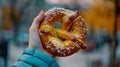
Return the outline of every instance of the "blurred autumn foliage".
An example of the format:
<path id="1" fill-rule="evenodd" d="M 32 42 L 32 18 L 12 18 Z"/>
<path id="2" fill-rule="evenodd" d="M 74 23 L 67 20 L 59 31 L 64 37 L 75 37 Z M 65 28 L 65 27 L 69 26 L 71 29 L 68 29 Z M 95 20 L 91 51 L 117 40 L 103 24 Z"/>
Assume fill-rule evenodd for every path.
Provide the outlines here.
<path id="1" fill-rule="evenodd" d="M 3 29 L 8 30 L 10 30 L 12 26 L 13 22 L 10 15 L 9 8 L 10 7 L 3 6 L 2 9 L 2 21 L 4 22 L 3 25 Z"/>
<path id="2" fill-rule="evenodd" d="M 94 0 L 95 3 L 91 5 L 91 7 L 89 9 L 85 10 L 82 11 L 82 13 L 89 25 L 88 27 L 89 27 L 90 27 L 90 28 L 87 28 L 90 30 L 91 28 L 92 27 L 93 30 L 94 28 L 94 31 L 104 29 L 108 30 L 111 34 L 112 33 L 114 32 L 114 22 L 115 18 L 114 20 L 115 14 L 115 8 L 114 1 L 105 0 L 107 1 L 101 0 Z M 119 29 L 120 31 L 120 28 Z"/>

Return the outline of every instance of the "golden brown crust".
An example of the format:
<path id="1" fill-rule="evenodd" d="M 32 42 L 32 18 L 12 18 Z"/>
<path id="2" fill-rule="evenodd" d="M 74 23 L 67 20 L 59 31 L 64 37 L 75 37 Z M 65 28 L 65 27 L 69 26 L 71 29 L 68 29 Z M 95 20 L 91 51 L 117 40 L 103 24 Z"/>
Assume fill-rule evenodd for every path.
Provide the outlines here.
<path id="1" fill-rule="evenodd" d="M 85 21 L 84 20 L 81 16 L 79 12 L 76 12 L 64 9 L 65 8 L 55 8 L 48 10 L 45 14 L 45 16 L 43 22 L 40 24 L 39 31 L 40 36 L 43 47 L 46 51 L 55 56 L 59 56 L 63 57 L 64 56 L 68 56 L 73 54 L 77 52 L 81 49 L 83 49 L 87 46 L 84 45 L 86 37 L 87 32 L 86 29 Z M 61 22 L 62 24 L 59 29 L 54 28 L 54 26 L 56 22 Z"/>

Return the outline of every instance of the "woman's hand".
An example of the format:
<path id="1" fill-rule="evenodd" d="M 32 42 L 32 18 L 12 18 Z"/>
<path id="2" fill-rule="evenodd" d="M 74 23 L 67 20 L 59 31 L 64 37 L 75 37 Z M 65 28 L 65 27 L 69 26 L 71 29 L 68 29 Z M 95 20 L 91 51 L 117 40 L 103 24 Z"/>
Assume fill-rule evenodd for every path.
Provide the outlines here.
<path id="1" fill-rule="evenodd" d="M 31 26 L 29 30 L 29 47 L 34 48 L 36 48 L 42 52 L 43 52 L 49 55 L 49 56 L 53 56 L 51 55 L 44 50 L 42 46 L 41 41 L 39 36 L 39 32 L 38 31 L 39 25 L 43 19 L 45 11 L 44 13 L 44 11 L 40 11 L 40 14 L 39 12 L 38 16 L 35 17 Z"/>

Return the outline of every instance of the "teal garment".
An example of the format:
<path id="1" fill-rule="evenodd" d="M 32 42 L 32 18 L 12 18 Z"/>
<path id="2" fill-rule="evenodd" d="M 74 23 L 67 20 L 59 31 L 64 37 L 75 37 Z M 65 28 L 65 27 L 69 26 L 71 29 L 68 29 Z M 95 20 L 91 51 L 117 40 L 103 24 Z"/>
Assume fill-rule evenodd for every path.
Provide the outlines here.
<path id="1" fill-rule="evenodd" d="M 60 67 L 58 63 L 51 57 L 45 54 L 34 48 L 27 48 L 23 53 L 23 54 L 12 67 Z"/>

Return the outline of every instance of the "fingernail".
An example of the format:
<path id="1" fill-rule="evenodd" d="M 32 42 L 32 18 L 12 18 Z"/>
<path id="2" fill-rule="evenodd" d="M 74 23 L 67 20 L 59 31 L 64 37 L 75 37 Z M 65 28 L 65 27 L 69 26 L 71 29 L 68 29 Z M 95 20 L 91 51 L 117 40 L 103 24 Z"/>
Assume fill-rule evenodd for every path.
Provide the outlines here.
<path id="1" fill-rule="evenodd" d="M 41 12 L 38 16 L 39 18 L 44 16 L 44 12 Z"/>
<path id="2" fill-rule="evenodd" d="M 39 13 L 39 15 L 43 14 L 44 12 L 42 9 Z"/>

